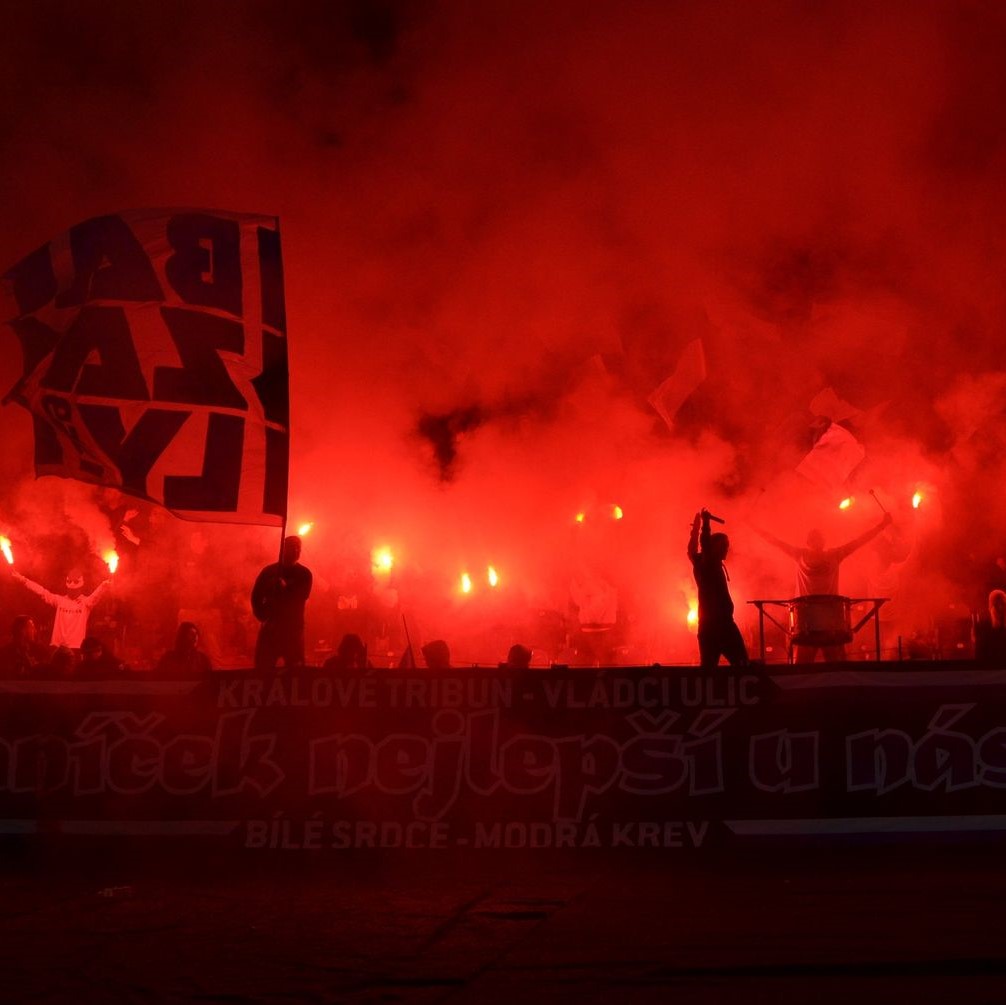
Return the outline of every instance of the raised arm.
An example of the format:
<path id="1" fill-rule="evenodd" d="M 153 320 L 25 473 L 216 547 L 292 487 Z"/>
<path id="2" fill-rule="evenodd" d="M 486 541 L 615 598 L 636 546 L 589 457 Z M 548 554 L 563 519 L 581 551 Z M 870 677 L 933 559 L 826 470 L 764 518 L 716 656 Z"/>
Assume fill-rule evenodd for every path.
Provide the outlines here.
<path id="1" fill-rule="evenodd" d="M 106 579 L 99 584 L 84 600 L 85 605 L 89 608 L 94 606 L 111 583 L 111 579 Z"/>
<path id="2" fill-rule="evenodd" d="M 801 549 L 782 540 L 754 524 L 751 524 L 751 529 L 759 536 L 768 543 L 775 547 L 794 559 L 800 559 Z"/>
<path id="3" fill-rule="evenodd" d="M 693 522 L 687 548 L 688 557 L 693 560 L 697 557 L 698 551 L 700 528 L 702 518 L 700 513 L 696 513 Z"/>
<path id="4" fill-rule="evenodd" d="M 48 604 L 52 606 L 56 606 L 58 602 L 58 597 L 39 584 L 38 584 L 19 573 L 17 570 L 12 570 L 12 575 L 15 580 L 19 582 L 32 592 L 38 595 Z"/>
<path id="5" fill-rule="evenodd" d="M 885 513 L 884 517 L 877 525 L 858 537 L 852 540 L 840 547 L 835 549 L 841 559 L 843 560 L 867 543 L 894 521 L 889 513 Z"/>

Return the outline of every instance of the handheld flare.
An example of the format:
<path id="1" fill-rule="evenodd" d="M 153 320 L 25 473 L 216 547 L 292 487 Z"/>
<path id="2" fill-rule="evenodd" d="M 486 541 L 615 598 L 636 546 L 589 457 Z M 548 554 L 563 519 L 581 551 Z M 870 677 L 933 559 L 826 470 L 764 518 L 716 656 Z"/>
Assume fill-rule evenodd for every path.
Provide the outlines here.
<path id="1" fill-rule="evenodd" d="M 394 556 L 390 548 L 386 546 L 381 546 L 373 549 L 371 554 L 372 568 L 372 572 L 376 574 L 386 574 L 390 572 L 394 565 Z"/>
<path id="2" fill-rule="evenodd" d="M 0 550 L 9 565 L 14 565 L 14 560 L 11 543 L 10 539 L 5 536 L 0 536 Z"/>

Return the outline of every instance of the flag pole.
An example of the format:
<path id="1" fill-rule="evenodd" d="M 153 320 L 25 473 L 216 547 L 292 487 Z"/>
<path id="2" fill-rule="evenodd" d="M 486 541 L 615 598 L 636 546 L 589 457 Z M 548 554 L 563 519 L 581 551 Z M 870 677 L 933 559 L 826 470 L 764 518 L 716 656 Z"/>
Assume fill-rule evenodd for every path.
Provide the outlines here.
<path id="1" fill-rule="evenodd" d="M 407 642 L 407 650 L 410 656 L 412 666 L 415 667 L 415 658 L 410 636 L 405 615 L 402 614 L 403 625 Z"/>
<path id="2" fill-rule="evenodd" d="M 287 463 L 286 498 L 284 504 L 279 545 L 279 564 L 282 565 L 284 546 L 287 531 L 289 500 L 289 476 L 292 435 L 292 425 L 290 421 L 289 410 L 287 416 Z M 280 251 L 280 267 L 282 270 L 282 244 L 280 228 L 280 216 L 274 215 L 277 241 Z M 287 364 L 287 381 L 289 387 L 289 347 L 288 326 L 284 325 L 283 335 L 286 340 Z M 285 282 L 282 289 L 285 313 Z"/>

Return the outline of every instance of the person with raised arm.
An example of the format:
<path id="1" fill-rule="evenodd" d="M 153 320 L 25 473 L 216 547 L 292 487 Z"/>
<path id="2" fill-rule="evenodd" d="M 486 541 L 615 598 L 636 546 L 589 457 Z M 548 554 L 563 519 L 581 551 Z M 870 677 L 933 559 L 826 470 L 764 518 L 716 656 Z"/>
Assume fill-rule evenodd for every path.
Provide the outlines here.
<path id="1" fill-rule="evenodd" d="M 847 558 L 866 544 L 892 523 L 891 514 L 886 513 L 880 522 L 859 536 L 836 548 L 826 548 L 824 534 L 818 529 L 813 529 L 808 533 L 805 546 L 798 546 L 786 542 L 752 523 L 751 528 L 768 543 L 785 553 L 796 562 L 796 598 L 832 596 L 839 597 L 839 576 L 841 563 Z M 846 658 L 844 645 L 828 646 L 795 646 L 796 662 L 813 662 L 818 648 L 823 650 L 825 661 L 840 661 Z"/>
<path id="2" fill-rule="evenodd" d="M 16 569 L 12 569 L 12 577 L 32 592 L 41 597 L 44 602 L 55 608 L 55 613 L 50 644 L 54 647 L 64 646 L 78 651 L 86 635 L 90 613 L 111 581 L 107 579 L 103 581 L 89 594 L 83 594 L 84 580 L 83 573 L 78 569 L 72 569 L 67 575 L 65 581 L 66 593 L 61 594 L 52 592 L 21 574 Z"/>
<path id="3" fill-rule="evenodd" d="M 729 538 L 724 532 L 710 533 L 711 514 L 705 509 L 695 515 L 688 543 L 687 553 L 692 565 L 694 578 L 698 589 L 698 641 L 702 669 L 716 668 L 722 655 L 734 666 L 746 666 L 750 662 L 743 638 L 734 620 L 734 606 L 728 587 L 729 578 L 724 563 L 729 550 Z"/>

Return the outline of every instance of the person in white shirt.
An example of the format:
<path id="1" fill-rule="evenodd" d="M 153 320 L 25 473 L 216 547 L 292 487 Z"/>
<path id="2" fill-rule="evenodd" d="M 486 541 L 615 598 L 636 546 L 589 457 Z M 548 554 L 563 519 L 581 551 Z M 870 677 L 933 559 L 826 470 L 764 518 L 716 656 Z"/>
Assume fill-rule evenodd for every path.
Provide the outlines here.
<path id="1" fill-rule="evenodd" d="M 54 593 L 24 576 L 16 570 L 12 570 L 13 577 L 55 609 L 51 645 L 55 647 L 63 646 L 79 650 L 86 635 L 90 612 L 97 603 L 110 580 L 103 581 L 88 595 L 83 595 L 84 577 L 78 569 L 69 571 L 65 581 L 66 594 Z"/>
<path id="2" fill-rule="evenodd" d="M 886 513 L 881 521 L 865 533 L 841 546 L 833 548 L 826 548 L 824 534 L 815 528 L 808 533 L 806 545 L 801 547 L 785 542 L 757 526 L 751 526 L 759 536 L 788 555 L 796 561 L 796 595 L 800 598 L 815 596 L 839 596 L 839 572 L 841 563 L 852 554 L 871 540 L 893 522 L 890 514 Z M 825 662 L 843 661 L 846 656 L 844 645 L 823 647 Z M 797 646 L 795 655 L 798 662 L 813 662 L 818 646 Z"/>

